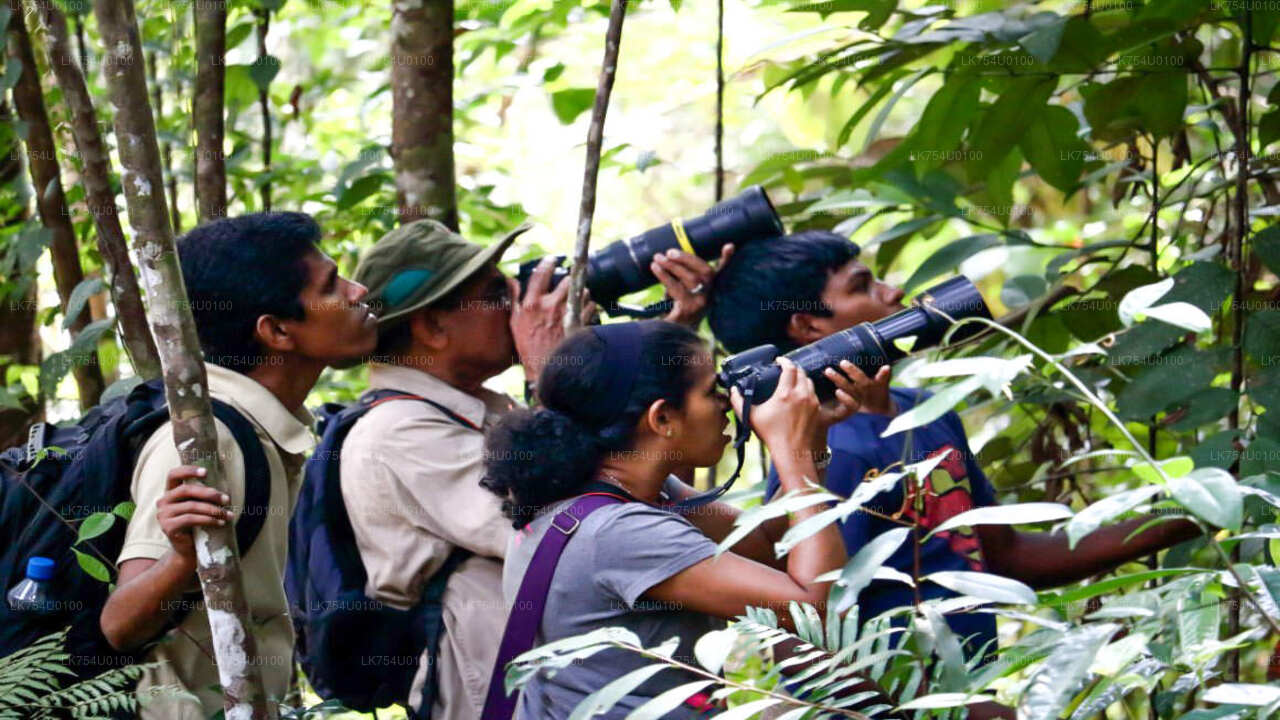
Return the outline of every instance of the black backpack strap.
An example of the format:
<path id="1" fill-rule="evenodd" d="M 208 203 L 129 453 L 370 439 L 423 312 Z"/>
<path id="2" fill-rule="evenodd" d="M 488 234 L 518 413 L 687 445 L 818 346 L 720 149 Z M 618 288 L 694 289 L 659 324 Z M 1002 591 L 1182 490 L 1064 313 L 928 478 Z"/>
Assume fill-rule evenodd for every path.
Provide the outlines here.
<path id="1" fill-rule="evenodd" d="M 211 407 L 214 417 L 226 426 L 240 449 L 244 460 L 245 494 L 242 511 L 236 523 L 237 542 L 241 555 L 247 552 L 259 534 L 269 511 L 270 487 L 270 468 L 260 439 L 252 422 L 227 402 L 211 398 Z M 145 441 L 170 419 L 162 379 L 155 379 L 140 384 L 131 391 L 129 401 L 133 407 L 132 414 L 125 419 L 124 441 L 135 443 L 130 461 L 131 465 L 137 461 L 137 453 Z"/>
<path id="2" fill-rule="evenodd" d="M 230 404 L 217 400 L 212 400 L 212 407 L 215 417 L 227 426 L 240 449 L 244 460 L 245 495 L 242 509 L 235 526 L 237 544 L 241 555 L 246 554 L 260 533 L 270 510 L 269 506 L 271 485 L 270 468 L 263 446 L 254 425 Z"/>
<path id="3" fill-rule="evenodd" d="M 430 720 L 438 686 L 438 660 L 441 642 L 444 632 L 443 605 L 443 595 L 451 575 L 473 553 L 463 548 L 455 546 L 443 565 L 431 577 L 418 604 L 419 626 L 425 634 L 425 647 L 427 651 L 427 677 L 424 683 L 418 712 L 414 716 L 414 720 Z"/>

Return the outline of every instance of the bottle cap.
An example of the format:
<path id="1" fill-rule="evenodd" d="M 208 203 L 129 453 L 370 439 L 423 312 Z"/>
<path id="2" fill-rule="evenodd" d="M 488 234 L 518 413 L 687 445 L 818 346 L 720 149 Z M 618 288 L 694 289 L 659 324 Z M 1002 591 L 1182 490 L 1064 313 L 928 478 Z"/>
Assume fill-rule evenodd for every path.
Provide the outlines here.
<path id="1" fill-rule="evenodd" d="M 26 577 L 35 580 L 48 580 L 53 578 L 54 574 L 55 564 L 53 560 L 47 557 L 33 556 L 29 558 L 27 565 Z"/>

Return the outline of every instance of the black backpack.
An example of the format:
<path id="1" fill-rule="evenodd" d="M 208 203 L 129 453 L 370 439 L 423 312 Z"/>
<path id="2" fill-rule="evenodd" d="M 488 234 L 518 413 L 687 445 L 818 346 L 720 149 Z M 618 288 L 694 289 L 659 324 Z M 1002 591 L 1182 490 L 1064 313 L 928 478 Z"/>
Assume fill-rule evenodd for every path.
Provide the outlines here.
<path id="1" fill-rule="evenodd" d="M 68 666 L 80 678 L 91 678 L 106 670 L 140 661 L 147 648 L 123 653 L 112 648 L 100 631 L 99 617 L 109 594 L 109 583 L 90 574 L 115 580 L 115 561 L 122 546 L 127 523 L 118 515 L 112 523 L 107 516 L 131 498 L 132 471 L 143 443 L 170 418 L 161 379 L 137 385 L 127 394 L 92 409 L 77 423 L 60 427 L 41 423 L 32 426 L 27 444 L 0 452 L 0 587 L 5 594 L 25 577 L 28 558 L 41 555 L 55 561 L 55 577 L 50 581 L 56 612 L 40 615 L 12 611 L 6 601 L 0 598 L 0 658 L 28 646 L 41 637 L 69 627 L 66 649 Z M 269 510 L 270 476 L 264 450 L 252 424 L 228 404 L 213 399 L 213 415 L 230 429 L 245 459 L 246 497 L 235 530 L 241 553 L 247 552 L 259 533 Z M 178 605 L 188 609 L 201 598 L 198 590 Z M 175 627 L 187 613 L 183 609 L 170 619 L 165 631 Z M 79 535 L 93 535 L 110 522 L 106 531 L 79 541 Z M 155 508 L 136 508 L 136 512 L 154 512 Z"/>
<path id="2" fill-rule="evenodd" d="M 401 611 L 365 595 L 367 573 L 360 556 L 342 494 L 339 473 L 342 444 L 358 419 L 382 401 L 411 398 L 431 405 L 455 422 L 472 427 L 466 420 L 429 399 L 383 388 L 367 392 L 351 406 L 331 402 L 316 411 L 321 439 L 307 466 L 291 525 L 285 585 L 296 634 L 296 655 L 315 692 L 324 700 L 338 699 L 345 707 L 367 713 L 394 703 L 410 708 L 409 694 L 422 652 L 427 648 L 430 664 L 416 720 L 430 718 L 437 683 L 436 659 L 444 627 L 442 598 L 450 575 L 471 553 L 455 547 L 443 566 L 432 575 L 417 606 Z"/>

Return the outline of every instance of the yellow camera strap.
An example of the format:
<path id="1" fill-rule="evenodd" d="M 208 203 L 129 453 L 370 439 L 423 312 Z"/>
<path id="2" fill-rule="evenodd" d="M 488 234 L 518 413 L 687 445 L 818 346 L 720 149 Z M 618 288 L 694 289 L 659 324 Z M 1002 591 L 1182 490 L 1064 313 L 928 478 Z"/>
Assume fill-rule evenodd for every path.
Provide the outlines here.
<path id="1" fill-rule="evenodd" d="M 696 256 L 695 251 L 688 238 L 683 223 L 682 219 L 676 219 L 671 222 L 672 230 L 681 249 L 685 252 Z"/>

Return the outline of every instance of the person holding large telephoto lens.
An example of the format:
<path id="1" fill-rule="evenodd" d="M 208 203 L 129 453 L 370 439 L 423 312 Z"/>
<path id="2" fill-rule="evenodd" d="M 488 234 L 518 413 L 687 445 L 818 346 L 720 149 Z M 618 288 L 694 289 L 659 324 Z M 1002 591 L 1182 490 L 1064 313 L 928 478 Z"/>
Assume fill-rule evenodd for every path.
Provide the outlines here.
<path id="1" fill-rule="evenodd" d="M 718 340 L 732 353 L 771 343 L 784 353 L 864 322 L 874 322 L 903 309 L 903 290 L 876 278 L 858 258 L 859 247 L 837 233 L 806 230 L 760 246 L 744 245 L 715 279 L 709 323 Z M 927 398 L 925 391 L 890 387 L 890 369 L 886 365 L 871 379 L 855 367 L 849 371 L 862 401 L 860 412 L 831 427 L 828 438 L 832 454 L 826 488 L 847 497 L 863 480 L 901 464 L 944 456 L 925 483 L 922 504 L 907 496 L 901 484 L 874 497 L 861 511 L 849 516 L 841 527 L 850 554 L 903 521 L 916 522 L 926 531 L 968 509 L 996 504 L 995 492 L 970 451 L 962 421 L 954 411 L 909 432 L 880 437 L 893 417 Z M 1037 589 L 1081 580 L 1195 536 L 1195 525 L 1182 519 L 1159 522 L 1136 533 L 1152 519 L 1145 516 L 1097 530 L 1070 549 L 1064 533 L 1018 532 L 1003 524 L 935 533 L 919 546 L 919 574 L 945 570 L 986 571 L 1017 579 Z M 859 607 L 864 620 L 914 601 L 912 588 L 902 583 L 875 581 L 860 594 Z M 995 616 L 981 613 L 952 613 L 947 620 L 961 638 L 968 638 L 968 652 L 990 652 L 996 648 Z M 909 575 L 913 570 L 916 550 L 907 542 L 886 563 Z M 946 588 L 926 582 L 920 588 L 923 599 L 953 596 Z M 769 492 L 777 491 L 780 481 L 772 477 Z"/>
<path id="2" fill-rule="evenodd" d="M 719 502 L 682 517 L 664 500 L 689 489 L 669 475 L 683 467 L 709 467 L 719 462 L 729 441 L 727 414 L 731 400 L 718 390 L 706 341 L 687 328 L 661 321 L 607 325 L 583 330 L 566 339 L 550 357 L 538 383 L 542 410 L 515 410 L 487 434 L 485 486 L 502 497 L 504 511 L 519 531 L 509 545 L 503 580 L 504 596 L 516 615 L 523 608 L 514 601 L 541 541 L 550 533 L 558 513 L 585 494 L 601 493 L 617 500 L 586 515 L 576 524 L 555 567 L 536 636 L 539 645 L 610 626 L 627 627 L 650 647 L 676 635 L 682 641 L 674 657 L 693 664 L 693 643 L 703 634 L 744 613 L 748 606 L 775 608 L 783 624 L 790 624 L 789 602 L 811 603 L 823 614 L 830 583 L 815 581 L 819 575 L 842 567 L 847 558 L 838 529 L 833 524 L 796 545 L 783 559 L 776 558 L 772 547 L 787 529 L 819 512 L 813 505 L 757 529 L 726 553 L 716 556 L 716 543 L 729 535 L 737 510 Z M 839 389 L 835 402 L 820 405 L 811 381 L 786 360 L 777 392 L 751 413 L 752 426 L 773 453 L 783 491 L 811 492 L 821 483 L 828 426 L 849 416 L 858 407 L 854 389 L 834 370 L 829 376 Z M 539 672 L 522 691 L 517 718 L 566 718 L 578 702 L 607 683 L 648 663 L 643 657 L 620 649 L 604 651 L 547 675 Z M 650 679 L 620 701 L 606 717 L 619 718 L 664 691 L 698 678 L 670 669 Z M 698 717 L 704 702 L 696 697 L 666 717 Z"/>

